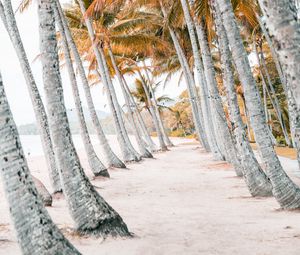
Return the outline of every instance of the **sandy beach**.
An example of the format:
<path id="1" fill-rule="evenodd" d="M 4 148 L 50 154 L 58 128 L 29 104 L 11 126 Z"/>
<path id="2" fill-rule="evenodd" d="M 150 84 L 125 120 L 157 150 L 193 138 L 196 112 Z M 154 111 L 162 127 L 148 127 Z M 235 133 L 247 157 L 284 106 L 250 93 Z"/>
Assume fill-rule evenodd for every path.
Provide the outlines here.
<path id="1" fill-rule="evenodd" d="M 53 220 L 82 254 L 94 255 L 99 254 L 146 255 L 175 254 L 202 254 L 211 255 L 215 254 L 272 255 L 298 255 L 300 244 L 300 211 L 281 211 L 274 198 L 254 198 L 250 197 L 243 179 L 237 178 L 231 166 L 223 162 L 214 161 L 210 154 L 204 152 L 194 140 L 179 139 L 172 139 L 176 146 L 166 153 L 155 153 L 155 159 L 148 159 L 141 162 L 128 165 L 128 170 L 110 169 L 111 179 L 93 179 L 92 175 L 87 166 L 84 152 L 80 152 L 81 159 L 88 175 L 99 192 L 121 215 L 134 235 L 133 239 L 117 239 L 109 238 L 105 240 L 88 237 L 80 237 L 72 233 L 72 221 L 63 198 L 55 199 L 52 207 L 48 208 L 50 214 Z M 1 186 L 0 215 L 0 255 L 8 254 L 21 255 L 9 217 L 8 207 Z M 43 157 L 29 157 L 28 162 L 33 174 L 41 180 L 51 191 Z M 295 181 L 300 185 L 300 179 L 295 175 L 296 161 L 281 157 L 283 164 Z M 96 147 L 97 153 L 100 148 Z"/>

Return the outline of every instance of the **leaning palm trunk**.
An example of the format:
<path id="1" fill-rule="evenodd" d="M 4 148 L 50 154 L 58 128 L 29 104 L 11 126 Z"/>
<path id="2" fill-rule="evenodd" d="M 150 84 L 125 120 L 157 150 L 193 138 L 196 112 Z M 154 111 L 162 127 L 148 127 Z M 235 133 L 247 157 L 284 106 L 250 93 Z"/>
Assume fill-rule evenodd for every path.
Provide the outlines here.
<path id="1" fill-rule="evenodd" d="M 112 96 L 107 85 L 107 81 L 104 75 L 101 76 L 99 72 L 97 71 L 98 76 L 100 81 L 102 79 L 103 82 L 106 83 L 106 93 L 107 99 L 113 118 L 115 128 L 118 142 L 120 147 L 124 162 L 138 161 L 139 160 L 130 150 L 126 143 L 124 136 L 123 136 L 120 124 L 120 120 L 118 117 L 117 111 L 114 103 L 113 102 Z"/>
<path id="2" fill-rule="evenodd" d="M 160 149 L 160 150 L 165 151 L 167 150 L 167 147 L 164 141 L 163 136 L 159 122 L 156 114 L 155 111 L 148 88 L 148 87 L 144 79 L 144 78 L 139 70 L 137 70 L 139 77 L 141 81 L 142 85 L 144 91 L 149 105 L 149 109 L 150 111 L 157 135 L 159 141 Z"/>
<path id="3" fill-rule="evenodd" d="M 122 75 L 116 63 L 116 61 L 113 53 L 109 45 L 108 48 L 108 52 L 119 82 L 119 84 L 121 88 L 125 102 L 127 106 L 129 119 L 132 125 L 133 132 L 141 154 L 143 158 L 153 158 L 152 154 L 148 151 L 142 138 L 138 130 L 137 124 L 134 118 L 132 109 L 131 108 L 130 100 L 127 93 L 126 92 L 125 88 L 124 83 L 125 78 Z"/>
<path id="4" fill-rule="evenodd" d="M 274 109 L 275 107 L 275 103 L 272 96 L 270 91 L 268 87 L 262 72 L 259 70 L 260 75 L 262 80 L 263 87 L 264 99 L 264 108 L 266 123 L 269 123 L 269 120 L 271 120 L 271 116 L 269 116 L 269 113 L 267 108 L 267 104 L 266 99 L 267 101 L 267 95 L 269 96 L 271 103 Z M 273 145 L 277 145 L 277 141 L 272 132 L 272 127 L 270 123 L 269 125 L 269 131 L 271 138 L 273 142 Z"/>
<path id="5" fill-rule="evenodd" d="M 267 174 L 271 181 L 273 188 L 273 194 L 276 199 L 282 208 L 300 208 L 300 190 L 287 175 L 284 171 L 272 145 L 272 141 L 269 135 L 267 125 L 263 116 L 263 109 L 259 92 L 252 74 L 248 58 L 242 42 L 241 36 L 239 32 L 239 29 L 236 23 L 232 7 L 230 0 L 217 0 L 225 29 L 227 34 L 229 43 L 231 47 L 232 55 L 241 83 L 243 86 L 247 107 L 249 111 L 250 119 L 257 143 L 265 165 Z"/>
<path id="6" fill-rule="evenodd" d="M 202 105 L 203 114 L 205 130 L 208 137 L 208 140 L 211 151 L 216 159 L 223 160 L 224 158 L 217 144 L 215 132 L 214 134 L 214 127 L 213 129 L 215 123 L 213 122 L 210 110 L 211 109 L 209 101 L 209 93 L 208 88 L 206 82 L 204 78 L 203 68 L 203 64 L 201 59 L 199 50 L 198 46 L 197 37 L 194 30 L 194 24 L 190 14 L 188 4 L 186 0 L 180 0 L 183 10 L 185 20 L 188 30 L 192 47 L 196 70 L 196 74 L 200 88 L 201 101 Z"/>
<path id="7" fill-rule="evenodd" d="M 101 74 L 99 74 L 102 80 L 106 90 L 106 93 L 110 109 L 112 113 L 118 142 L 120 146 L 124 161 L 128 162 L 131 161 L 139 161 L 140 157 L 137 153 L 133 148 L 130 142 L 126 132 L 117 100 L 113 86 L 111 81 L 104 55 L 103 51 L 102 46 L 98 47 L 99 46 L 95 40 L 95 36 L 92 23 L 90 19 L 86 17 L 85 20 L 85 24 L 87 27 L 90 39 L 91 39 L 93 50 L 95 54 L 96 60 Z M 82 15 L 85 15 L 86 10 L 84 4 L 84 2 L 80 0 L 79 3 Z"/>
<path id="8" fill-rule="evenodd" d="M 199 99 L 197 90 L 195 86 L 195 82 L 189 66 L 188 61 L 183 51 L 176 35 L 174 31 L 169 26 L 169 31 L 176 51 L 180 64 L 183 70 L 185 79 L 187 84 L 187 89 L 189 97 L 190 104 L 191 104 L 194 123 L 197 133 L 199 139 L 202 145 L 207 152 L 211 151 L 209 143 L 209 139 L 204 127 L 204 120 L 203 113 L 202 109 L 200 105 L 200 99 Z"/>
<path id="9" fill-rule="evenodd" d="M 112 103 L 114 106 L 116 113 L 116 120 L 117 120 L 119 124 L 119 128 L 121 132 L 121 134 L 125 142 L 126 147 L 135 158 L 135 161 L 139 161 L 141 160 L 141 156 L 139 154 L 132 145 L 132 144 L 129 138 L 127 131 L 125 127 L 125 122 L 122 115 L 121 107 L 118 101 L 114 87 L 110 74 L 107 62 L 106 61 L 105 55 L 104 53 L 103 44 L 101 43 L 100 47 L 97 48 L 100 54 L 100 55 L 104 69 L 103 75 L 105 75 L 107 82 L 108 87 L 107 88 L 108 93 L 111 95 Z"/>
<path id="10" fill-rule="evenodd" d="M 285 77 L 283 72 L 282 67 L 279 61 L 278 56 L 274 48 L 274 46 L 267 30 L 264 23 L 261 19 L 259 15 L 256 15 L 257 20 L 264 36 L 270 48 L 272 57 L 274 62 L 282 85 L 284 89 L 286 94 L 287 94 L 286 87 L 286 77 Z"/>
<path id="11" fill-rule="evenodd" d="M 199 43 L 202 55 L 204 66 L 206 81 L 209 87 L 210 93 L 212 96 L 212 102 L 213 106 L 212 112 L 214 116 L 216 127 L 215 133 L 219 135 L 219 139 L 220 143 L 219 147 L 222 148 L 223 146 L 223 155 L 225 155 L 225 159 L 229 162 L 233 164 L 237 176 L 242 176 L 242 167 L 239 160 L 237 156 L 236 149 L 230 132 L 228 127 L 226 118 L 224 110 L 217 86 L 216 76 L 212 59 L 208 43 L 207 35 L 202 21 L 200 24 L 196 23 L 196 30 L 198 35 Z"/>
<path id="12" fill-rule="evenodd" d="M 284 135 L 285 140 L 288 146 L 291 147 L 291 143 L 288 134 L 287 129 L 284 122 L 282 114 L 282 110 L 281 110 L 280 106 L 273 84 L 269 73 L 267 67 L 262 49 L 260 54 L 261 58 L 260 57 L 261 61 L 262 67 L 266 76 L 271 92 L 270 94 L 270 98 L 272 98 L 272 103 L 276 113 L 281 127 Z"/>
<path id="13" fill-rule="evenodd" d="M 40 34 L 41 59 L 43 70 L 43 74 L 44 86 L 49 116 L 49 121 L 51 133 L 53 140 L 56 158 L 61 170 L 61 177 L 63 184 L 64 190 L 70 213 L 75 223 L 77 230 L 81 233 L 92 234 L 104 236 L 109 235 L 117 235 L 126 236 L 130 235 L 126 226 L 119 214 L 110 207 L 106 202 L 96 191 L 85 174 L 80 162 L 72 140 L 64 102 L 63 93 L 59 68 L 54 14 L 53 9 L 55 3 L 54 0 L 42 0 L 38 2 L 38 13 L 40 25 L 39 29 Z"/>
<path id="14" fill-rule="evenodd" d="M 86 76 L 82 61 L 75 43 L 73 39 L 65 17 L 61 7 L 59 1 L 56 1 L 58 9 L 65 33 L 68 43 L 73 54 L 76 65 L 81 79 L 86 100 L 90 115 L 100 143 L 101 149 L 106 158 L 107 162 L 110 167 L 122 168 L 126 168 L 125 164 L 120 160 L 112 150 L 106 138 L 100 122 L 98 118 L 92 98 L 89 86 L 89 83 Z"/>
<path id="15" fill-rule="evenodd" d="M 83 142 L 88 161 L 90 167 L 92 171 L 95 176 L 100 176 L 109 177 L 109 174 L 106 168 L 99 159 L 93 147 L 88 131 L 83 111 L 79 92 L 75 73 L 71 58 L 71 56 L 64 29 L 63 25 L 58 12 L 58 9 L 54 6 L 55 17 L 57 22 L 61 38 L 61 42 L 63 49 L 64 57 L 68 71 L 74 99 L 75 103 L 76 110 L 79 122 L 81 135 Z"/>
<path id="16" fill-rule="evenodd" d="M 219 47 L 223 73 L 223 82 L 226 89 L 228 101 L 230 119 L 232 123 L 232 127 L 235 137 L 237 150 L 241 160 L 243 175 L 251 196 L 268 196 L 272 195 L 272 186 L 265 173 L 264 173 L 256 159 L 247 137 L 243 121 L 242 121 L 235 88 L 234 77 L 232 68 L 231 54 L 228 45 L 228 40 L 222 23 L 220 17 L 216 15 L 216 11 L 217 7 L 214 0 L 212 4 L 218 38 Z"/>
<path id="17" fill-rule="evenodd" d="M 287 144 L 290 145 L 288 136 L 286 128 L 283 122 L 283 119 L 282 114 L 278 100 L 270 77 L 265 62 L 261 61 L 260 60 L 256 47 L 256 42 L 254 39 L 253 45 L 253 49 L 259 66 L 259 73 L 261 77 L 263 86 L 264 100 L 264 109 L 266 121 L 267 124 L 269 121 L 269 116 L 267 108 L 267 104 L 266 100 L 267 100 L 265 93 L 265 91 L 268 95 L 279 121 L 285 137 L 286 141 Z M 273 145 L 277 145 L 277 141 L 272 132 L 272 127 L 270 123 L 269 127 L 270 135 L 273 141 Z M 269 85 L 272 89 L 272 95 L 263 74 L 262 69 L 263 69 L 266 74 Z M 263 64 L 260 63 L 263 62 Z"/>
<path id="18" fill-rule="evenodd" d="M 290 109 L 298 113 L 298 116 L 291 116 L 293 124 L 295 143 L 297 148 L 298 160 L 300 166 L 300 119 L 299 115 L 300 109 L 300 87 L 298 83 L 300 75 L 299 65 L 300 47 L 299 45 L 300 27 L 295 6 L 293 2 L 284 0 L 273 2 L 267 0 L 265 1 L 259 1 L 262 10 L 266 17 L 267 26 L 271 35 L 276 42 L 275 47 L 276 51 L 283 66 L 283 69 L 286 74 L 286 82 L 288 93 L 288 100 L 290 105 Z"/>
<path id="19" fill-rule="evenodd" d="M 17 234 L 18 242 L 24 255 L 31 255 L 64 254 L 69 255 L 80 254 L 64 236 L 53 222 L 44 206 L 41 198 L 38 193 L 28 167 L 18 134 L 5 93 L 1 76 L 0 74 L 0 162 L 2 181 L 5 189 L 5 193 L 10 207 L 10 214 Z"/>
<path id="20" fill-rule="evenodd" d="M 297 125 L 297 121 L 299 122 L 300 121 L 300 117 L 298 112 L 297 111 L 297 107 L 293 107 L 295 106 L 294 98 L 289 96 L 290 94 L 287 88 L 286 81 L 287 83 L 286 78 L 283 72 L 281 63 L 279 62 L 278 55 L 275 50 L 274 45 L 270 36 L 266 28 L 264 23 L 259 15 L 256 16 L 256 17 L 259 23 L 261 29 L 263 33 L 270 48 L 272 56 L 274 62 L 282 85 L 286 95 L 288 104 L 289 118 L 291 134 L 293 145 L 295 147 L 299 150 L 300 148 L 296 143 L 295 138 L 295 128 Z"/>
<path id="21" fill-rule="evenodd" d="M 52 206 L 52 197 L 51 195 L 43 183 L 38 179 L 32 175 L 32 178 L 39 194 L 40 195 L 43 202 L 44 206 Z"/>
<path id="22" fill-rule="evenodd" d="M 204 119 L 202 110 L 200 104 L 201 103 L 199 99 L 197 90 L 195 84 L 194 78 L 192 73 L 187 59 L 182 49 L 176 34 L 174 30 L 168 25 L 168 29 L 176 51 L 184 76 L 187 86 L 188 95 L 192 110 L 192 114 L 197 135 L 201 144 L 207 152 L 211 151 L 209 144 L 209 141 L 207 133 L 204 127 Z M 165 9 L 163 5 L 160 0 L 160 4 L 164 18 L 166 18 L 167 14 Z"/>
<path id="23" fill-rule="evenodd" d="M 147 69 L 144 61 L 143 60 L 143 65 L 145 69 L 145 73 L 149 84 L 149 90 L 152 95 L 153 102 L 153 106 L 155 111 L 156 116 L 157 114 L 157 120 L 158 118 L 160 128 L 164 138 L 164 140 L 167 146 L 173 147 L 174 146 L 167 134 L 167 132 L 162 120 L 162 118 L 160 114 L 157 101 L 155 95 L 155 93 L 152 87 L 152 83 Z"/>
<path id="24" fill-rule="evenodd" d="M 272 56 L 274 61 L 283 87 L 287 98 L 289 115 L 290 127 L 293 144 L 297 151 L 297 155 L 299 167 L 300 167 L 300 129 L 299 131 L 300 123 L 300 111 L 299 111 L 293 95 L 292 94 L 291 88 L 288 87 L 287 83 L 287 79 L 286 75 L 284 75 L 281 64 L 280 63 L 278 59 L 278 55 L 274 48 L 274 44 L 264 24 L 259 16 L 257 16 L 260 26 L 266 39 L 271 50 Z M 274 42 L 274 37 L 273 40 Z"/>
<path id="25" fill-rule="evenodd" d="M 135 118 L 136 116 L 136 121 L 140 130 L 140 131 L 143 135 L 145 139 L 146 142 L 147 140 L 147 145 L 149 149 L 153 152 L 157 151 L 157 147 L 155 143 L 153 141 L 147 129 L 146 125 L 135 101 L 128 86 L 126 81 L 124 77 L 122 77 L 123 79 L 123 84 L 125 88 L 126 93 L 129 99 L 130 105 L 132 105 L 132 106 Z"/>
<path id="26" fill-rule="evenodd" d="M 61 185 L 52 143 L 50 135 L 49 127 L 46 112 L 33 75 L 21 38 L 19 32 L 10 0 L 3 1 L 4 7 L 0 1 L 0 15 L 3 22 L 7 30 L 16 52 L 23 72 L 30 96 L 34 111 L 37 121 L 37 125 L 41 136 L 41 140 L 46 160 L 49 173 L 50 179 L 54 193 L 63 191 Z"/>

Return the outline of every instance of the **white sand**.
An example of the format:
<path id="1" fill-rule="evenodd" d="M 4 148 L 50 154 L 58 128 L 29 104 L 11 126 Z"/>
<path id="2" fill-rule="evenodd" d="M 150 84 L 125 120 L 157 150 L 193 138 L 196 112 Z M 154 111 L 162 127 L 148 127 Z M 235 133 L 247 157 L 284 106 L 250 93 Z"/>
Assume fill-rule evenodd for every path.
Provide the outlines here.
<path id="1" fill-rule="evenodd" d="M 300 255 L 300 213 L 296 211 L 290 212 L 278 210 L 279 206 L 273 198 L 256 199 L 250 197 L 243 180 L 236 177 L 231 166 L 222 162 L 213 161 L 210 155 L 203 152 L 196 144 L 183 139 L 173 139 L 178 145 L 169 152 L 155 154 L 156 159 L 145 160 L 141 163 L 129 165 L 129 170 L 110 170 L 111 179 L 107 180 L 98 179 L 92 181 L 102 195 L 121 215 L 131 231 L 136 235 L 134 239 L 114 239 L 110 238 L 106 240 L 75 236 L 71 234 L 72 222 L 63 199 L 55 200 L 52 208 L 48 208 L 53 219 L 64 232 L 71 242 L 84 254 L 158 255 L 163 254 L 204 254 L 211 255 L 215 254 L 272 255 Z M 1 187 L 0 216 L 0 254 L 20 254 L 9 219 L 7 206 Z M 28 159 L 33 173 L 49 187 L 47 175 L 43 158 L 38 157 Z M 295 162 L 287 159 L 282 159 L 285 166 L 295 166 Z M 295 178 L 300 185 L 299 178 Z M 92 176 L 88 170 L 88 176 Z"/>

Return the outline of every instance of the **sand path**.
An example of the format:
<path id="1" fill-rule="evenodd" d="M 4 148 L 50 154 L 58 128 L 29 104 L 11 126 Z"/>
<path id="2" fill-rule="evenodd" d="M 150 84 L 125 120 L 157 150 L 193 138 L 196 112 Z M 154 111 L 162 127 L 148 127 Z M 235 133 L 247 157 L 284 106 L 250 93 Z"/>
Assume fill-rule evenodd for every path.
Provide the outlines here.
<path id="1" fill-rule="evenodd" d="M 236 177 L 230 165 L 222 162 L 213 161 L 210 154 L 205 153 L 194 143 L 184 143 L 172 148 L 170 152 L 155 154 L 156 159 L 145 160 L 141 163 L 129 165 L 129 170 L 111 170 L 111 180 L 93 180 L 93 183 L 101 194 L 121 215 L 131 231 L 136 235 L 134 239 L 111 239 L 102 240 L 91 238 L 82 238 L 72 235 L 68 230 L 72 225 L 72 220 L 68 214 L 64 199 L 55 200 L 53 207 L 49 211 L 53 219 L 64 232 L 73 244 L 84 254 L 158 255 L 163 254 L 204 254 L 211 255 L 215 254 L 272 255 L 300 255 L 300 212 L 287 212 L 278 210 L 279 206 L 273 198 L 255 199 L 250 197 L 242 179 Z M 8 210 L 5 199 L 0 200 L 0 254 L 20 254 L 15 238 L 14 233 L 9 225 Z M 36 160 L 29 161 L 33 168 L 37 164 Z M 40 174 L 39 178 L 43 179 L 44 175 Z M 3 193 L 1 188 L 1 198 Z"/>

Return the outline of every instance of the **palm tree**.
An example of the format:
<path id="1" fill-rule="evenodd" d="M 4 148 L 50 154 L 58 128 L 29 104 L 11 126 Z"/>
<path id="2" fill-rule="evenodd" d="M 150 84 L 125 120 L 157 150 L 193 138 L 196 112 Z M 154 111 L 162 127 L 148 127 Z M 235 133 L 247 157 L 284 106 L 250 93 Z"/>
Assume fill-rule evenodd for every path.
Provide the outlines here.
<path id="1" fill-rule="evenodd" d="M 59 66 L 59 61 L 57 47 L 54 12 L 53 9 L 55 2 L 50 0 L 41 0 L 38 4 L 39 27 L 40 35 L 41 58 L 43 73 L 44 86 L 49 116 L 49 123 L 54 145 L 56 158 L 61 170 L 60 174 L 63 184 L 64 190 L 70 213 L 76 225 L 76 229 L 82 233 L 100 235 L 117 235 L 126 236 L 130 235 L 126 225 L 116 211 L 98 194 L 93 186 L 89 181 L 83 170 L 73 143 L 65 108 Z"/>
<path id="2" fill-rule="evenodd" d="M 28 89 L 36 118 L 37 120 L 39 131 L 41 135 L 41 139 L 51 182 L 54 193 L 62 191 L 62 187 L 60 181 L 57 162 L 55 161 L 55 157 L 52 142 L 50 136 L 50 132 L 46 112 L 33 75 L 21 38 L 19 32 L 12 7 L 10 0 L 4 0 L 2 6 L 2 2 L 0 2 L 0 15 L 3 23 L 9 35 L 19 60 Z"/>
<path id="3" fill-rule="evenodd" d="M 80 254 L 64 236 L 53 222 L 44 206 L 41 198 L 38 193 L 28 167 L 18 134 L 16 125 L 15 125 L 5 93 L 1 75 L 0 73 L 0 155 L 1 175 L 6 195 L 10 208 L 10 214 L 16 231 L 19 244 L 24 255 L 59 254 L 67 254 L 69 255 Z"/>
<path id="4" fill-rule="evenodd" d="M 218 6 L 217 6 L 215 1 L 211 1 L 216 28 L 216 32 L 218 36 L 219 48 L 223 71 L 223 82 L 227 90 L 227 93 L 229 108 L 230 119 L 232 124 L 232 128 L 236 139 L 236 146 L 238 154 L 241 158 L 241 162 L 243 174 L 246 183 L 250 193 L 253 196 L 268 196 L 272 195 L 272 186 L 265 173 L 264 173 L 256 159 L 252 149 L 249 143 L 241 116 L 236 93 L 232 62 L 231 57 L 231 53 L 228 44 L 228 40 L 220 17 L 216 14 Z"/>
<path id="5" fill-rule="evenodd" d="M 169 31 L 170 35 L 176 51 L 180 65 L 183 70 L 183 74 L 187 85 L 189 97 L 192 108 L 193 117 L 198 137 L 206 151 L 211 151 L 209 136 L 205 129 L 204 120 L 204 113 L 202 110 L 203 105 L 204 107 L 204 102 L 205 101 L 201 100 L 202 106 L 200 106 L 200 101 L 197 90 L 195 84 L 194 78 L 189 65 L 188 61 L 180 44 L 177 36 L 175 32 L 169 24 L 167 27 Z M 164 18 L 168 17 L 167 11 L 160 0 L 160 5 Z"/>
<path id="6" fill-rule="evenodd" d="M 139 69 L 138 68 L 137 72 L 139 76 L 142 86 L 146 96 L 146 100 L 149 107 L 149 108 L 153 121 L 157 134 L 159 140 L 160 150 L 164 151 L 168 150 L 168 149 L 164 141 L 164 140 L 160 125 L 159 126 L 159 121 L 152 102 L 149 90 L 144 77 L 142 75 Z"/>
<path id="7" fill-rule="evenodd" d="M 265 88 L 270 97 L 271 102 L 275 111 L 281 127 L 286 143 L 291 148 L 291 144 L 287 129 L 283 119 L 283 114 L 280 106 L 279 101 L 274 88 L 267 66 L 263 51 L 262 50 L 262 45 L 260 45 L 261 49 L 259 56 L 256 47 L 256 39 L 254 35 L 253 50 L 256 56 L 257 60 L 259 64 L 260 74 L 262 79 L 265 84 Z M 268 82 L 268 86 L 264 79 L 262 71 L 264 71 L 266 78 Z"/>
<path id="8" fill-rule="evenodd" d="M 293 2 L 284 0 L 275 2 L 267 1 L 259 1 L 262 10 L 265 15 L 266 21 L 269 31 L 276 41 L 275 48 L 281 62 L 283 66 L 283 70 L 285 74 L 286 80 L 289 107 L 292 121 L 292 125 L 294 132 L 294 137 L 297 149 L 299 167 L 300 165 L 300 122 L 299 118 L 300 106 L 300 89 L 297 80 L 300 73 L 297 62 L 298 57 L 300 53 L 298 42 L 299 31 L 300 27 L 298 21 L 297 11 Z"/>
<path id="9" fill-rule="evenodd" d="M 136 152 L 131 143 L 128 136 L 122 117 L 121 111 L 116 95 L 111 78 L 109 74 L 107 63 L 105 57 L 103 50 L 103 43 L 101 42 L 97 46 L 92 22 L 89 17 L 85 17 L 85 24 L 88 30 L 89 35 L 90 39 L 93 43 L 92 44 L 93 50 L 95 54 L 97 63 L 100 71 L 100 77 L 101 77 L 107 93 L 108 102 L 113 115 L 114 122 L 118 140 L 120 145 L 124 160 L 127 161 L 140 161 L 140 155 Z M 80 0 L 79 3 L 81 11 L 84 16 L 86 10 L 84 2 Z"/>
<path id="10" fill-rule="evenodd" d="M 267 174 L 270 179 L 273 186 L 273 194 L 276 199 L 283 208 L 300 208 L 300 190 L 285 173 L 277 156 L 274 150 L 271 138 L 268 132 L 268 128 L 263 115 L 263 109 L 259 92 L 256 86 L 256 83 L 251 72 L 249 61 L 240 36 L 239 29 L 236 23 L 231 3 L 229 0 L 217 0 L 218 8 L 219 11 L 217 15 L 221 15 L 225 30 L 227 34 L 229 43 L 231 48 L 232 56 L 235 65 L 241 82 L 243 86 L 247 107 L 249 111 L 251 124 L 254 131 L 257 143 L 264 163 L 266 167 Z"/>
<path id="11" fill-rule="evenodd" d="M 200 86 L 200 91 L 203 113 L 205 129 L 208 136 L 208 141 L 212 152 L 216 159 L 224 160 L 224 156 L 220 150 L 216 139 L 216 135 L 213 126 L 214 128 L 211 111 L 209 93 L 206 81 L 205 80 L 202 61 L 200 57 L 200 53 L 198 45 L 197 38 L 195 31 L 194 23 L 190 14 L 188 4 L 186 0 L 180 0 L 184 15 L 185 20 L 188 30 L 192 47 L 195 64 L 196 71 L 198 82 Z"/>
<path id="12" fill-rule="evenodd" d="M 147 141 L 147 145 L 151 151 L 152 152 L 158 151 L 157 150 L 156 144 L 153 141 L 148 131 L 145 123 L 142 116 L 134 99 L 126 81 L 123 76 L 123 84 L 125 88 L 127 96 L 128 96 L 130 106 L 132 106 L 134 114 L 135 118 L 136 116 L 136 121 L 141 133 L 142 133 L 146 141 Z"/>
<path id="13" fill-rule="evenodd" d="M 65 31 L 57 8 L 54 8 L 55 15 L 59 29 L 62 44 L 63 48 L 64 57 L 67 67 L 69 75 L 71 85 L 76 108 L 77 114 L 79 120 L 81 135 L 90 167 L 95 176 L 100 176 L 109 177 L 109 174 L 106 168 L 99 159 L 95 151 L 91 142 L 84 116 L 80 97 L 74 68 L 72 63 L 70 51 L 66 37 Z"/>
<path id="14" fill-rule="evenodd" d="M 82 61 L 79 54 L 78 50 L 72 36 L 66 20 L 61 7 L 59 1 L 55 1 L 57 2 L 57 8 L 60 16 L 56 18 L 60 18 L 64 29 L 68 44 L 73 54 L 78 70 L 82 83 L 89 111 L 94 127 L 95 127 L 102 151 L 105 156 L 109 166 L 119 168 L 126 168 L 125 164 L 118 158 L 112 150 L 106 138 L 103 130 L 97 115 L 94 104 L 92 98 L 89 86 L 89 83 L 86 76 Z"/>
<path id="15" fill-rule="evenodd" d="M 234 165 L 237 176 L 242 176 L 242 167 L 237 157 L 236 150 L 231 134 L 228 127 L 224 110 L 218 89 L 217 84 L 215 71 L 213 62 L 210 50 L 206 31 L 204 25 L 204 21 L 201 17 L 200 23 L 196 22 L 195 26 L 199 41 L 204 67 L 204 74 L 209 88 L 209 92 L 211 96 L 212 109 L 213 116 L 215 120 L 215 133 L 219 138 L 219 147 L 222 148 L 222 152 L 226 160 Z"/>
<path id="16" fill-rule="evenodd" d="M 118 67 L 116 62 L 115 57 L 110 47 L 111 46 L 108 46 L 108 50 L 111 61 L 115 71 L 124 97 L 128 110 L 129 119 L 132 124 L 133 128 L 134 135 L 137 143 L 138 144 L 141 155 L 145 158 L 153 158 L 152 154 L 147 150 L 146 145 L 140 134 L 138 129 L 138 125 L 134 117 L 134 113 L 131 107 L 130 99 L 126 91 L 125 85 L 124 84 L 126 81 L 124 77 L 122 75 Z"/>
<path id="17" fill-rule="evenodd" d="M 124 9 L 124 15 L 120 14 L 116 23 L 110 26 L 108 36 L 113 43 L 114 46 L 113 51 L 123 55 L 128 55 L 134 59 L 138 55 L 142 56 L 150 54 L 153 58 L 152 52 L 154 51 L 160 54 L 164 54 L 166 51 L 165 42 L 161 43 L 157 36 L 155 31 L 159 31 L 162 27 L 161 23 L 157 22 L 162 18 L 154 12 L 140 9 L 135 5 L 146 5 L 152 6 L 155 1 L 144 3 L 142 3 L 138 2 L 132 2 L 133 8 L 128 7 Z M 105 13 L 105 5 L 100 1 L 95 0 L 88 9 L 89 16 L 92 13 L 96 13 L 97 18 L 98 17 Z M 101 24 L 98 28 L 100 34 L 104 32 Z M 201 131 L 201 143 L 205 134 Z M 71 19 L 74 24 L 74 15 L 72 15 Z M 108 11 L 113 17 L 115 14 Z M 102 7 L 95 10 L 98 5 Z M 85 50 L 85 54 L 89 54 L 87 50 Z M 156 2 L 156 7 L 160 5 Z M 106 24 L 111 24 L 109 20 Z M 125 31 L 123 34 L 119 31 Z M 114 8 L 112 6 L 109 10 Z M 82 31 L 79 28 L 78 31 Z M 105 33 L 107 35 L 107 29 Z M 191 101 L 195 101 L 193 98 Z"/>
<path id="18" fill-rule="evenodd" d="M 297 150 L 298 162 L 300 168 L 300 140 L 299 129 L 295 128 L 300 126 L 300 111 L 298 111 L 295 99 L 292 94 L 287 88 L 287 82 L 286 75 L 283 73 L 282 66 L 278 58 L 278 55 L 274 47 L 274 39 L 272 40 L 266 28 L 264 23 L 258 15 L 257 14 L 257 19 L 259 23 L 261 29 L 271 50 L 272 57 L 275 63 L 278 74 L 287 99 L 288 105 L 288 110 L 290 126 L 293 145 Z"/>
<path id="19" fill-rule="evenodd" d="M 143 61 L 143 64 L 146 76 L 149 84 L 148 89 L 149 87 L 150 94 L 152 94 L 153 104 L 154 109 L 157 116 L 158 122 L 159 122 L 159 126 L 161 130 L 163 136 L 164 142 L 165 142 L 167 146 L 173 147 L 174 146 L 172 142 L 171 141 L 168 136 L 164 125 L 160 115 L 157 101 L 154 90 L 153 91 L 152 84 L 148 71 L 146 67 L 145 61 Z"/>

